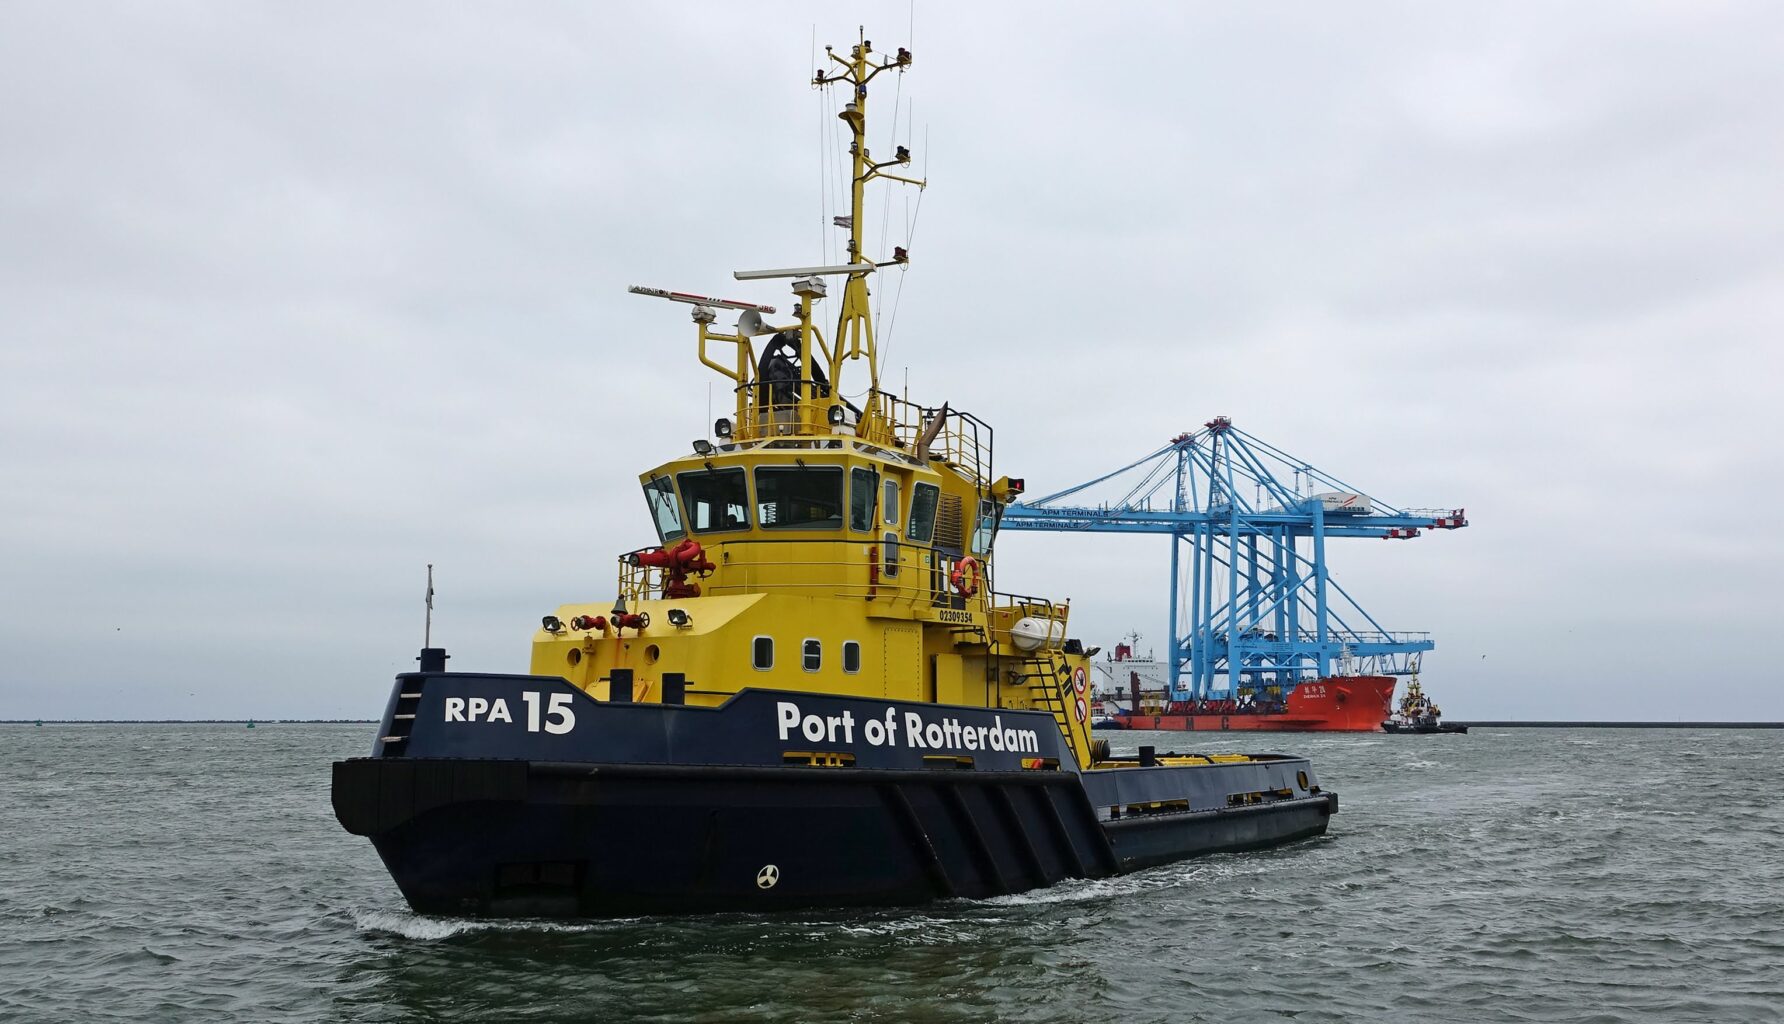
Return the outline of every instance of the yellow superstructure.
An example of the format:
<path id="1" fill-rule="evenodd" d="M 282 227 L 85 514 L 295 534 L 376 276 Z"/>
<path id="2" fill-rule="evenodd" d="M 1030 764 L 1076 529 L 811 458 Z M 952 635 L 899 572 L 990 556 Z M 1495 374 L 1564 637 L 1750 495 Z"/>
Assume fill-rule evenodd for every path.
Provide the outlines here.
<path id="1" fill-rule="evenodd" d="M 597 699 L 608 700 L 616 668 L 630 673 L 635 701 L 717 705 L 744 688 L 789 690 L 972 706 L 1050 710 L 1082 768 L 1091 763 L 1087 718 L 1089 657 L 1066 637 L 1066 603 L 993 591 L 993 545 L 1002 509 L 1021 494 L 1022 483 L 993 475 L 990 426 L 945 404 L 928 408 L 880 390 L 868 281 L 879 268 L 906 262 L 902 249 L 880 264 L 862 255 L 864 187 L 875 178 L 924 185 L 886 170 L 910 163 L 905 148 L 876 163 L 866 143 L 867 86 L 877 75 L 910 67 L 909 52 L 879 60 L 863 38 L 846 57 L 833 53 L 813 84 L 850 90 L 840 116 L 851 130 L 852 181 L 846 265 L 741 273 L 743 279 L 790 278 L 796 302 L 785 322 L 772 323 L 773 307 L 641 289 L 693 305 L 700 361 L 728 381 L 735 395 L 732 413 L 715 424 L 715 439 L 640 476 L 658 543 L 621 556 L 615 599 L 561 606 L 534 637 L 531 672 L 565 677 Z M 837 278 L 842 290 L 831 336 L 821 330 L 821 308 Z M 720 308 L 740 311 L 735 329 L 715 329 Z M 842 378 L 865 371 L 851 401 Z"/>

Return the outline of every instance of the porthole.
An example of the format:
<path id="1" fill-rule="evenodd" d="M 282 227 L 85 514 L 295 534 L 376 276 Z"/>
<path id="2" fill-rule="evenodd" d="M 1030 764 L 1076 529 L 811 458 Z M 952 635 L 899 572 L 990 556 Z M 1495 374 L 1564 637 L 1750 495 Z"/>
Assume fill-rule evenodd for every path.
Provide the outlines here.
<path id="1" fill-rule="evenodd" d="M 861 646 L 859 642 L 851 640 L 843 643 L 842 656 L 843 672 L 851 674 L 859 673 L 861 667 Z"/>
<path id="2" fill-rule="evenodd" d="M 802 666 L 805 672 L 816 672 L 821 669 L 822 655 L 821 641 L 817 639 L 806 639 L 803 644 L 802 651 Z"/>
<path id="3" fill-rule="evenodd" d="M 771 636 L 758 636 L 753 639 L 752 652 L 752 663 L 755 670 L 764 671 L 772 669 L 774 664 L 774 642 Z"/>
<path id="4" fill-rule="evenodd" d="M 1309 789 L 1309 779 L 1306 771 L 1299 771 L 1296 776 L 1299 787 L 1303 790 Z"/>

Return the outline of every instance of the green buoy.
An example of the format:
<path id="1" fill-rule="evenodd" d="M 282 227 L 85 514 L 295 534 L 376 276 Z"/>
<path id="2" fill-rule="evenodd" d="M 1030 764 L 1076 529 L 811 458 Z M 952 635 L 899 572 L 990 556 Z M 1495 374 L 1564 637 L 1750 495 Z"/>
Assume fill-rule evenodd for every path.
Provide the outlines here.
<path id="1" fill-rule="evenodd" d="M 253 720 L 249 720 L 246 725 L 247 729 L 251 729 L 255 728 L 255 724 Z"/>

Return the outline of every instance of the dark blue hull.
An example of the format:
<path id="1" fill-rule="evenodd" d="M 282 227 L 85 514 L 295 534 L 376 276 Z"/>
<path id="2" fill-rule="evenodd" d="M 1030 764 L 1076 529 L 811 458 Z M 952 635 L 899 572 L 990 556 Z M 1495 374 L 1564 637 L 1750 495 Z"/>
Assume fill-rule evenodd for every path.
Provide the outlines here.
<path id="1" fill-rule="evenodd" d="M 571 700 L 580 756 L 567 760 L 512 756 L 534 736 L 523 728 L 487 733 L 494 756 L 474 756 L 473 729 L 456 730 L 458 742 L 437 742 L 438 701 L 529 688 L 543 694 L 570 688 L 560 680 L 442 673 L 399 677 L 397 694 L 434 694 L 392 701 L 382 736 L 407 735 L 377 756 L 336 763 L 333 782 L 335 812 L 347 830 L 369 837 L 412 907 L 425 913 L 542 916 L 604 916 L 918 903 L 941 897 L 981 898 L 1126 871 L 1204 853 L 1267 846 L 1324 833 L 1336 799 L 1313 784 L 1305 760 L 1075 771 L 1050 715 L 749 691 L 717 709 L 596 703 L 577 691 Z M 780 741 L 774 710 L 796 700 L 803 710 L 839 719 L 897 721 L 911 713 L 947 723 L 949 741 L 995 728 L 1014 750 L 976 750 L 833 743 L 852 763 L 814 766 L 809 743 L 795 732 L 795 751 Z M 589 754 L 600 749 L 628 760 L 600 760 Z M 690 744 L 676 761 L 670 748 Z"/>

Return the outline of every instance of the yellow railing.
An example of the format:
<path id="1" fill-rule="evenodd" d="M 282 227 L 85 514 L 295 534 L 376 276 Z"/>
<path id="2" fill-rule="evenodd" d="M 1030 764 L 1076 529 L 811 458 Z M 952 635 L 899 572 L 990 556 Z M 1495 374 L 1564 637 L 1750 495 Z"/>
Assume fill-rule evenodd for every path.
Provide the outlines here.
<path id="1" fill-rule="evenodd" d="M 751 396 L 743 404 L 746 411 L 733 426 L 733 439 L 743 441 L 852 432 L 852 428 L 848 423 L 838 424 L 830 422 L 829 403 L 822 399 L 776 403 L 763 400 L 771 385 L 743 385 L 738 390 Z"/>
<path id="2" fill-rule="evenodd" d="M 927 446 L 927 457 L 947 462 L 984 486 L 991 482 L 992 454 L 992 432 L 990 427 L 975 416 L 952 409 L 943 410 L 920 406 L 888 393 L 875 391 L 868 397 L 877 404 L 882 418 L 889 426 L 895 446 L 915 450 L 928 430 L 936 427 L 935 418 L 941 414 L 942 422 Z"/>
<path id="3" fill-rule="evenodd" d="M 973 415 L 954 410 L 922 406 L 884 391 L 869 391 L 860 408 L 811 382 L 764 383 L 757 381 L 736 386 L 740 416 L 732 425 L 732 439 L 740 441 L 769 440 L 782 437 L 846 435 L 915 455 L 922 449 L 926 460 L 941 460 L 983 485 L 991 483 L 992 457 L 992 429 Z M 774 401 L 777 389 L 786 400 Z"/>
<path id="4" fill-rule="evenodd" d="M 699 584 L 703 596 L 787 591 L 805 596 L 843 597 L 937 608 L 964 608 L 974 603 L 959 596 L 949 579 L 958 557 L 935 547 L 899 541 L 895 570 L 889 574 L 884 542 L 870 537 L 828 540 L 755 538 L 713 542 L 703 547 L 704 556 L 716 566 L 708 576 L 691 575 L 688 582 Z M 634 552 L 619 556 L 618 590 L 629 601 L 662 598 L 667 581 L 663 569 L 634 563 Z"/>

